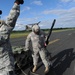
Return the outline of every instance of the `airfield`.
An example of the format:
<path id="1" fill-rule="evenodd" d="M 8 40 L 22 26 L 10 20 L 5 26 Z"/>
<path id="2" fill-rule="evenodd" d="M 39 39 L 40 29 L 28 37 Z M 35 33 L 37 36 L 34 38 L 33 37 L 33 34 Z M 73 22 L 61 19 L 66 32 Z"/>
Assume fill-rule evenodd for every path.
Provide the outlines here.
<path id="1" fill-rule="evenodd" d="M 50 52 L 51 56 L 51 60 L 53 67 L 53 71 L 50 71 L 48 75 L 75 75 L 75 59 L 74 61 L 75 57 L 75 30 L 67 30 L 65 31 L 60 31 L 52 32 L 50 39 L 49 45 L 47 46 L 47 50 Z M 24 46 L 26 38 L 27 37 L 22 37 L 18 38 L 12 38 L 11 41 L 11 45 L 14 46 Z M 37 75 L 45 75 L 44 72 L 45 67 L 44 66 L 41 61 L 40 63 L 39 61 L 38 66 L 38 68 L 36 72 L 37 73 L 39 74 Z M 24 70 L 26 73 L 28 72 L 29 68 L 28 68 Z M 21 74 L 19 75 L 23 75 L 25 74 Z M 29 74 L 32 75 L 34 74 Z"/>

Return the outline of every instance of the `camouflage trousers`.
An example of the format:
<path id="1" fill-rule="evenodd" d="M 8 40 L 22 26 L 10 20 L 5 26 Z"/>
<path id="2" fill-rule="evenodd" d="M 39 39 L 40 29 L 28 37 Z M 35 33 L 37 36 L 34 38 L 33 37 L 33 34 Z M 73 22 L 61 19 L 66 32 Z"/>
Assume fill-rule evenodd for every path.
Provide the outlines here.
<path id="1" fill-rule="evenodd" d="M 15 75 L 14 70 L 13 72 L 14 68 L 14 59 L 12 53 L 8 52 L 5 52 L 1 51 L 1 47 L 0 49 L 0 75 Z"/>
<path id="2" fill-rule="evenodd" d="M 6 71 L 3 69 L 4 70 L 0 70 L 0 75 L 15 75 L 14 71 Z"/>
<path id="3" fill-rule="evenodd" d="M 33 64 L 36 65 L 37 65 L 39 56 L 40 56 L 40 59 L 41 57 L 43 64 L 46 66 L 44 67 L 49 67 L 50 63 L 50 62 L 46 55 L 46 51 L 43 47 L 41 50 L 35 50 L 32 56 L 33 58 Z"/>

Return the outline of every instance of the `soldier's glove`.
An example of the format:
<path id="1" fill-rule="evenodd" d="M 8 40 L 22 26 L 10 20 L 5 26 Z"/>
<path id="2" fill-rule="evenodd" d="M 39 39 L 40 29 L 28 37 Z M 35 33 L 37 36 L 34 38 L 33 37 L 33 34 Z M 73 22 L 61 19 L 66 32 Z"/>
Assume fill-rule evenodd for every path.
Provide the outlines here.
<path id="1" fill-rule="evenodd" d="M 2 14 L 2 10 L 0 10 L 0 16 Z"/>
<path id="2" fill-rule="evenodd" d="M 24 0 L 16 0 L 15 3 L 23 4 L 24 2 Z"/>

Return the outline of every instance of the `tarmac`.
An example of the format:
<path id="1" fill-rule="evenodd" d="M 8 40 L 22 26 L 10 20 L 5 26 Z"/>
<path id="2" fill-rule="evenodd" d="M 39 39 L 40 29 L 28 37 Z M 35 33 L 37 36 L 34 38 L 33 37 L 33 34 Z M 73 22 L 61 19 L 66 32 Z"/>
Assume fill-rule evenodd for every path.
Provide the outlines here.
<path id="1" fill-rule="evenodd" d="M 30 69 L 31 67 L 26 68 L 28 69 L 23 69 L 24 72 L 28 74 L 27 75 L 75 75 L 75 59 L 74 61 L 75 57 L 75 30 L 69 30 L 67 31 L 57 32 L 53 32 L 51 35 L 49 45 L 47 47 L 48 52 L 49 51 L 51 58 L 50 57 L 50 62 L 52 62 L 53 68 L 51 69 L 50 70 L 48 74 L 45 74 L 44 71 L 45 68 L 42 62 L 41 61 L 38 63 L 38 67 L 36 72 L 37 73 L 33 74 Z M 11 45 L 14 46 L 24 46 L 26 38 L 27 37 L 20 37 L 22 38 L 15 39 L 11 39 Z M 22 74 L 18 74 L 20 75 L 24 75 L 26 74 L 20 73 Z"/>

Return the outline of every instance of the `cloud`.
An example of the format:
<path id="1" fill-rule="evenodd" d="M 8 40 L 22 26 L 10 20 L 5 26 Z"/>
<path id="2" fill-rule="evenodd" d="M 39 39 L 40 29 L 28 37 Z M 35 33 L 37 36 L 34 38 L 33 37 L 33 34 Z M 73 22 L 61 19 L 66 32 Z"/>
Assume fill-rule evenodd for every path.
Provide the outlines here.
<path id="1" fill-rule="evenodd" d="M 48 28 L 50 28 L 52 23 L 52 20 L 44 20 L 46 21 L 42 21 L 39 25 L 41 29 Z"/>
<path id="2" fill-rule="evenodd" d="M 67 9 L 66 8 L 64 9 L 59 8 L 58 10 L 57 8 L 55 9 L 45 10 L 41 13 L 40 11 L 40 17 L 38 16 L 30 18 L 24 18 L 26 17 L 22 18 L 19 18 L 17 22 L 18 23 L 20 24 L 16 25 L 15 29 L 19 29 L 17 30 L 23 29 L 21 30 L 25 29 L 25 25 L 28 24 L 34 23 L 39 21 L 40 19 L 42 22 L 39 24 L 41 28 L 50 28 L 52 24 L 53 20 L 53 18 L 56 18 L 56 22 L 54 27 L 57 28 L 71 27 L 75 27 L 75 7 L 71 7 Z M 21 11 L 24 12 L 25 10 L 29 10 L 32 8 L 25 7 L 25 9 Z M 66 2 L 71 1 L 69 0 Z M 45 18 L 48 17 L 47 19 Z M 75 0 L 72 0 L 74 1 L 75 1 Z M 53 16 L 52 17 L 52 15 L 53 15 Z M 42 16 L 42 17 L 41 18 L 41 16 Z M 52 18 L 52 19 L 51 20 L 51 18 Z M 45 19 L 46 19 L 47 20 L 45 20 Z M 24 25 L 21 25 L 22 24 Z M 44 20 L 44 21 L 43 21 L 43 20 Z"/>
<path id="3" fill-rule="evenodd" d="M 61 2 L 67 3 L 71 3 L 75 2 L 75 0 L 61 0 Z"/>
<path id="4" fill-rule="evenodd" d="M 75 7 L 75 0 L 60 0 L 56 7 L 56 8 L 60 9 L 59 8 L 69 9 L 67 8 Z"/>
<path id="5" fill-rule="evenodd" d="M 38 17 L 35 17 L 31 18 L 19 18 L 17 22 L 18 23 L 22 24 L 25 23 L 31 23 L 36 21 L 40 18 Z"/>
<path id="6" fill-rule="evenodd" d="M 40 5 L 42 5 L 44 4 L 40 1 L 36 1 L 38 0 L 34 1 L 30 4 Z"/>
<path id="7" fill-rule="evenodd" d="M 75 27 L 75 7 L 73 7 L 69 9 L 59 9 L 47 10 L 43 11 L 43 14 L 49 16 L 47 15 L 51 16 L 53 13 L 55 16 L 57 21 L 56 22 L 55 28 L 56 27 Z M 45 24 L 49 22 L 45 22 L 44 24 L 46 28 L 47 26 L 46 25 L 48 24 Z M 57 17 L 56 18 L 56 16 L 57 16 Z M 50 25 L 50 24 L 49 23 L 49 25 Z"/>
<path id="8" fill-rule="evenodd" d="M 21 11 L 21 13 L 27 10 L 28 10 L 32 9 L 28 6 L 24 7 Z"/>
<path id="9" fill-rule="evenodd" d="M 61 2 L 69 2 L 73 0 L 71 0 L 61 0 Z"/>
<path id="10" fill-rule="evenodd" d="M 14 30 L 25 30 L 25 26 L 28 24 L 37 23 L 39 18 L 40 17 L 35 17 L 31 18 L 20 18 L 18 19 Z"/>
<path id="11" fill-rule="evenodd" d="M 54 16 L 56 19 L 56 22 L 54 28 L 58 28 L 71 27 L 75 27 L 75 12 L 74 14 L 75 10 L 75 7 L 73 7 L 69 9 L 59 9 L 47 10 L 43 11 L 41 15 L 43 15 L 43 17 L 39 16 L 41 17 L 37 16 L 39 17 L 27 18 L 19 18 L 17 22 L 18 23 L 20 24 L 18 25 L 16 25 L 16 29 L 20 29 L 18 30 L 23 29 L 21 30 L 25 29 L 25 25 L 28 24 L 34 23 L 40 21 L 38 20 L 44 18 L 44 15 L 49 17 L 53 15 L 52 14 L 56 15 Z M 52 24 L 53 20 L 53 18 L 51 19 L 47 19 L 43 21 L 42 19 L 41 21 L 40 25 L 39 23 L 40 28 L 50 28 Z M 56 17 L 56 16 L 57 16 L 58 17 Z M 22 24 L 23 24 L 23 25 L 22 26 Z"/>
<path id="12" fill-rule="evenodd" d="M 75 0 L 73 0 L 74 1 L 75 3 Z"/>
<path id="13" fill-rule="evenodd" d="M 43 11 L 43 14 L 47 14 L 45 15 L 50 14 L 61 15 L 65 13 L 66 12 L 68 12 L 66 10 L 62 9 L 55 9 L 53 10 L 47 10 Z"/>
<path id="14" fill-rule="evenodd" d="M 59 9 L 47 10 L 43 11 L 42 13 L 46 15 L 51 14 L 53 14 L 61 16 L 67 14 L 65 15 L 69 14 L 73 14 L 75 11 L 75 7 L 73 7 L 69 9 Z"/>

